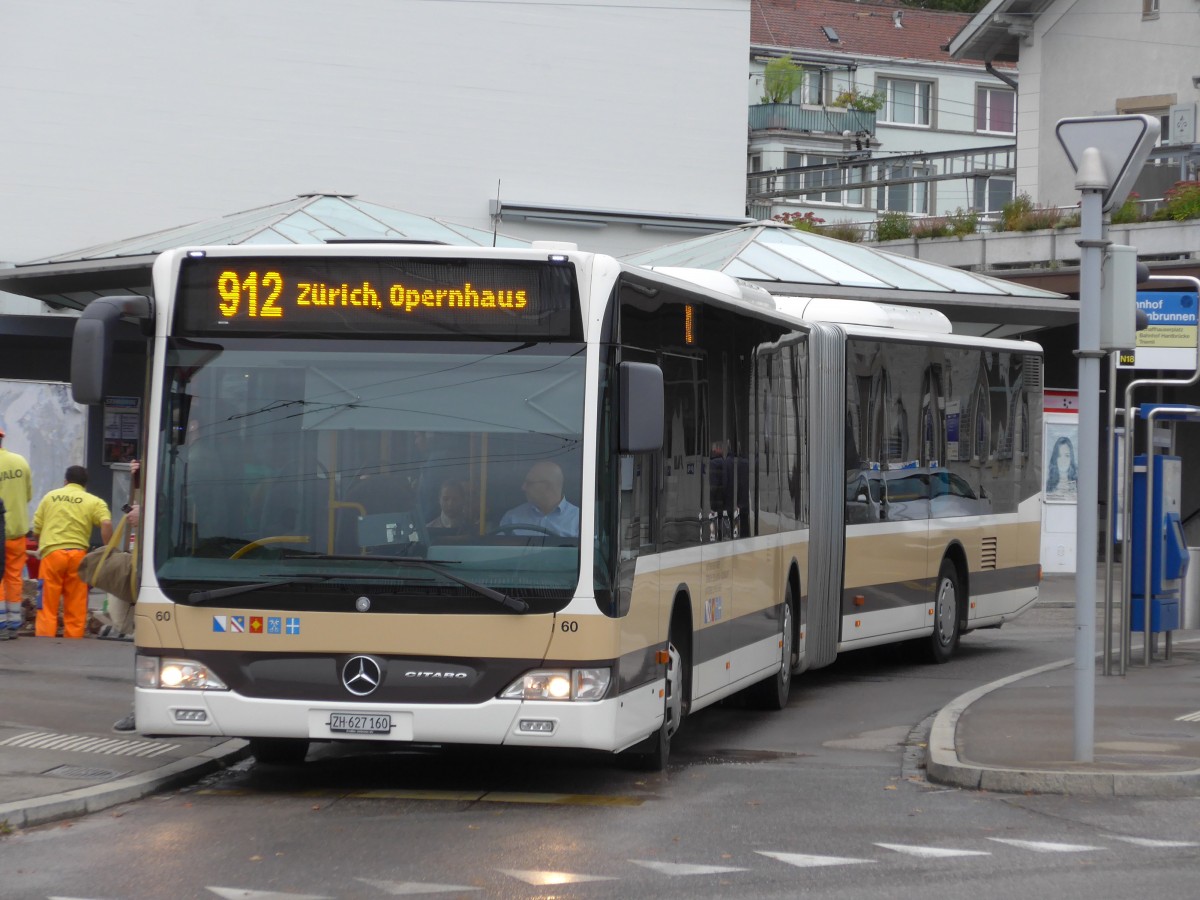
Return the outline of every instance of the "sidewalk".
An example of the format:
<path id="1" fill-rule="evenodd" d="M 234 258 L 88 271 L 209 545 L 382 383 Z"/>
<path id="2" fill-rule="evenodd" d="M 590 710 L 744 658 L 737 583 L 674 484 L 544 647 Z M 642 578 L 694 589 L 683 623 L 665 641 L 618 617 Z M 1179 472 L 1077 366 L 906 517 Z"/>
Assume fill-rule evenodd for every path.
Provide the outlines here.
<path id="1" fill-rule="evenodd" d="M 1180 630 L 1173 634 L 1172 659 L 1163 659 L 1166 638 L 1159 636 L 1159 652 L 1149 667 L 1144 667 L 1141 634 L 1133 635 L 1133 649 L 1123 677 L 1114 659 L 1112 676 L 1103 676 L 1099 656 L 1096 661 L 1092 762 L 1075 761 L 1075 659 L 1067 659 L 988 684 L 960 696 L 937 713 L 928 742 L 927 775 L 932 782 L 969 788 L 1021 793 L 1062 793 L 1098 796 L 1165 796 L 1200 795 L 1200 632 Z M 1074 606 L 1074 577 L 1047 577 L 1039 603 Z M 1103 588 L 1097 587 L 1097 634 L 1103 631 Z"/>
<path id="2" fill-rule="evenodd" d="M 0 643 L 0 823 L 16 829 L 94 812 L 188 782 L 241 758 L 246 753 L 244 741 L 219 738 L 146 739 L 135 733 L 113 734 L 110 726 L 131 710 L 134 651 L 132 642 L 89 637 L 79 640 L 24 637 Z"/>

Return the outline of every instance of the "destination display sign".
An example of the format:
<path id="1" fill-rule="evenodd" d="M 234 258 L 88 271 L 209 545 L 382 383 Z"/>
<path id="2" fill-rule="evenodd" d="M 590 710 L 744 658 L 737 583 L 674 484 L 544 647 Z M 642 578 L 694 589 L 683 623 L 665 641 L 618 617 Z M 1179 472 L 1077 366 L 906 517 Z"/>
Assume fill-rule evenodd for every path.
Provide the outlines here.
<path id="1" fill-rule="evenodd" d="M 179 335 L 228 335 L 237 333 L 446 336 L 534 338 L 573 337 L 578 330 L 578 301 L 573 267 L 563 262 L 375 257 L 204 257 L 184 259 L 181 263 L 174 332 Z"/>

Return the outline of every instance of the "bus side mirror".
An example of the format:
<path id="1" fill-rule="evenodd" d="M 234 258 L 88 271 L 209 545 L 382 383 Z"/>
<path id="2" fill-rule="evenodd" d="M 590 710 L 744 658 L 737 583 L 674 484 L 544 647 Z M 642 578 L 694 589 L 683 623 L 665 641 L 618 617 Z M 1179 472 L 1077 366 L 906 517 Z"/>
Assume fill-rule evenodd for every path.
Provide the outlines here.
<path id="1" fill-rule="evenodd" d="M 622 455 L 658 451 L 663 446 L 664 384 L 662 370 L 655 364 L 632 362 L 621 362 L 619 371 L 620 385 L 619 451 Z"/>
<path id="2" fill-rule="evenodd" d="M 128 316 L 145 319 L 151 316 L 151 302 L 146 296 L 103 296 L 93 301 L 84 309 L 75 325 L 72 342 L 70 371 L 73 397 L 78 404 L 90 405 L 101 404 L 106 396 L 114 336 L 115 324 L 120 318 Z"/>

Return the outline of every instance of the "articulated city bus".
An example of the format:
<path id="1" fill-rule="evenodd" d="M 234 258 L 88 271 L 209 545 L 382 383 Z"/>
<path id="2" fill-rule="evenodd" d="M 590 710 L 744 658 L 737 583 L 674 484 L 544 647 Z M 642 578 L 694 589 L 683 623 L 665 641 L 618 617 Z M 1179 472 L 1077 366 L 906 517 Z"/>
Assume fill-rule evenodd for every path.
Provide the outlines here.
<path id="1" fill-rule="evenodd" d="M 688 714 L 739 691 L 766 709 L 785 706 L 794 674 L 830 663 L 842 650 L 904 640 L 937 662 L 950 658 L 963 632 L 1004 622 L 1035 602 L 1038 582 L 1041 359 L 1036 344 L 957 337 L 941 315 L 849 301 L 788 301 L 720 274 L 645 269 L 555 243 L 515 249 L 377 244 L 185 248 L 160 255 L 153 268 L 154 296 L 94 300 L 78 322 L 72 362 L 73 391 L 82 403 L 103 400 L 116 321 L 140 318 L 149 341 L 149 396 L 136 632 L 136 720 L 143 734 L 247 737 L 259 761 L 300 761 L 312 741 L 541 746 L 620 752 L 651 768 L 665 765 L 672 736 Z"/>

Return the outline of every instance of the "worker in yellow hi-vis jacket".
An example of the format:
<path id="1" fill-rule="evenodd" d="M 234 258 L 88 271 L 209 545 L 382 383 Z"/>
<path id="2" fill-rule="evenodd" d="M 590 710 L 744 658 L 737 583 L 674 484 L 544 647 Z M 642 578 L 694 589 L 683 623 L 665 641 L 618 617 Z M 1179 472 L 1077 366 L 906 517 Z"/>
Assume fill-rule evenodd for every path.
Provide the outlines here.
<path id="1" fill-rule="evenodd" d="M 33 532 L 39 541 L 40 573 L 43 582 L 42 607 L 37 613 L 35 633 L 39 637 L 55 637 L 60 597 L 63 603 L 64 637 L 82 638 L 86 627 L 88 587 L 78 577 L 79 565 L 86 553 L 95 527 L 99 527 L 102 542 L 107 543 L 112 534 L 111 512 L 102 499 L 86 491 L 88 472 L 83 466 L 71 466 L 66 470 L 64 487 L 48 492 L 41 500 L 34 515 Z"/>
<path id="2" fill-rule="evenodd" d="M 22 609 L 23 580 L 22 573 L 26 564 L 26 534 L 29 529 L 29 504 L 32 499 L 32 477 L 29 464 L 24 457 L 0 446 L 0 496 L 5 512 L 3 567 L 3 594 L 0 598 L 0 639 L 16 638 L 23 620 Z M 0 427 L 0 444 L 1 446 L 6 432 Z"/>

